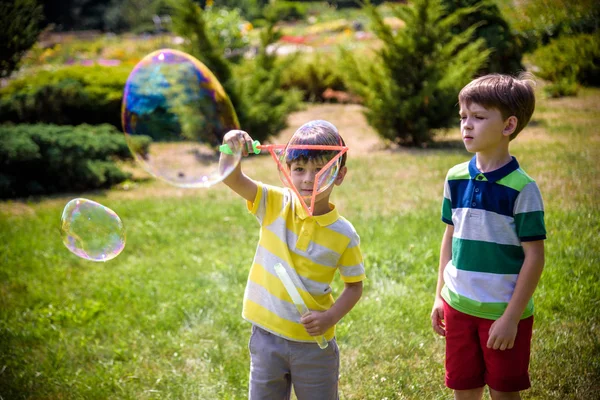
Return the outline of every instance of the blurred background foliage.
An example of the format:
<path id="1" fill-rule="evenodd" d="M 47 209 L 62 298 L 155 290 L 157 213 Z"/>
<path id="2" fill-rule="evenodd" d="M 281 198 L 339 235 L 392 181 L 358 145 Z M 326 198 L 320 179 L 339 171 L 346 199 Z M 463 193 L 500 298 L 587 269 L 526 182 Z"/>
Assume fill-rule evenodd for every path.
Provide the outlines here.
<path id="1" fill-rule="evenodd" d="M 563 0 L 418 0 L 357 2 L 353 0 L 324 1 L 212 0 L 0 0 L 0 124 L 53 124 L 71 126 L 109 124 L 120 130 L 120 107 L 123 89 L 129 72 L 144 55 L 161 48 L 173 48 L 187 52 L 207 65 L 225 88 L 238 115 L 241 127 L 263 142 L 286 127 L 288 114 L 303 107 L 303 102 L 360 102 L 371 125 L 387 142 L 407 146 L 425 146 L 434 141 L 437 130 L 453 126 L 457 90 L 472 77 L 490 72 L 515 74 L 525 69 L 537 75 L 543 92 L 547 97 L 576 96 L 582 86 L 598 86 L 600 71 L 600 2 L 589 0 L 574 2 Z M 453 19 L 446 32 L 440 31 L 439 22 Z M 408 18 L 420 9 L 420 18 Z"/>
<path id="2" fill-rule="evenodd" d="M 42 26 L 41 22 L 44 18 L 41 6 L 37 4 L 36 0 L 0 0 L 0 78 L 7 76 L 15 69 L 16 69 L 21 58 L 30 47 L 36 42 Z"/>
<path id="3" fill-rule="evenodd" d="M 364 99 L 367 121 L 385 139 L 405 145 L 420 146 L 431 141 L 436 129 L 451 126 L 457 115 L 455 106 L 457 94 L 476 72 L 483 69 L 490 56 L 490 51 L 486 49 L 485 40 L 475 35 L 478 25 L 472 24 L 454 33 L 461 23 L 477 12 L 476 8 L 458 8 L 450 13 L 442 0 L 414 1 L 414 7 L 395 8 L 395 16 L 406 25 L 395 34 L 374 5 L 366 8 L 373 22 L 373 31 L 383 43 L 381 48 L 374 53 L 373 62 L 366 64 L 348 50 L 343 52 L 344 66 L 350 87 Z"/>

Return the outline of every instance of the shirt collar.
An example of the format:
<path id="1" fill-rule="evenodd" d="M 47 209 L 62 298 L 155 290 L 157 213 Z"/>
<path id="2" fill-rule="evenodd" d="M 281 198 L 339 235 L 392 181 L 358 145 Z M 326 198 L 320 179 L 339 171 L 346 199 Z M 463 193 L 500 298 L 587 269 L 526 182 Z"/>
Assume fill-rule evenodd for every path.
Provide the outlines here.
<path id="1" fill-rule="evenodd" d="M 315 216 L 310 216 L 306 211 L 298 198 L 294 196 L 294 203 L 295 212 L 298 217 L 303 220 L 307 219 L 312 219 L 317 222 L 321 226 L 327 226 L 332 224 L 338 220 L 340 216 L 338 211 L 334 204 L 329 203 L 330 211 L 326 214 Z"/>
<path id="2" fill-rule="evenodd" d="M 498 169 L 489 172 L 483 173 L 477 168 L 476 163 L 476 156 L 472 156 L 474 157 L 470 160 L 468 168 L 471 179 L 477 179 L 478 176 L 483 175 L 487 181 L 491 182 L 495 182 L 503 178 L 519 168 L 519 165 L 515 157 L 511 157 L 511 161 L 505 165 Z"/>

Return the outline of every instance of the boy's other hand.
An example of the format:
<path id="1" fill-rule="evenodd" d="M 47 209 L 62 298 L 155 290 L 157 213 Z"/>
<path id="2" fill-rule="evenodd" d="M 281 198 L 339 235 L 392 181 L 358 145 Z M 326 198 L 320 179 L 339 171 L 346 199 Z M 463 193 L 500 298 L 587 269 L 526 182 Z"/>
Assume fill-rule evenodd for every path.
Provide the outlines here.
<path id="1" fill-rule="evenodd" d="M 314 336 L 322 335 L 330 328 L 334 325 L 333 321 L 328 316 L 327 312 L 311 311 L 300 318 L 301 323 L 304 325 L 305 329 L 309 335 Z"/>
<path id="2" fill-rule="evenodd" d="M 504 350 L 513 348 L 517 332 L 518 324 L 507 318 L 501 317 L 491 325 L 489 332 L 489 338 L 487 342 L 487 347 L 496 350 Z"/>
<path id="3" fill-rule="evenodd" d="M 227 132 L 223 138 L 223 144 L 227 144 L 234 153 L 240 150 L 243 157 L 248 156 L 248 154 L 253 153 L 253 140 L 247 132 L 240 130 L 232 130 Z"/>
<path id="4" fill-rule="evenodd" d="M 446 332 L 445 333 L 444 312 L 443 302 L 441 298 L 436 298 L 431 314 L 431 318 L 432 326 L 434 331 L 441 336 L 445 336 Z"/>

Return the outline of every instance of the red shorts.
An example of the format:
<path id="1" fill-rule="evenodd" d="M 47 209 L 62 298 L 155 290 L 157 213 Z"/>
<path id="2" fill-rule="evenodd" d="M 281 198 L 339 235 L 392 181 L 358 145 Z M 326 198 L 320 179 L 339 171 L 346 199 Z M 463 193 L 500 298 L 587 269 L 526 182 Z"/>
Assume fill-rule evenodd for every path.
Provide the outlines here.
<path id="1" fill-rule="evenodd" d="M 530 385 L 528 372 L 533 321 L 533 316 L 519 321 L 518 330 L 513 349 L 495 350 L 487 348 L 489 330 L 494 321 L 465 314 L 452 308 L 444 300 L 444 315 L 446 334 L 446 371 L 445 382 L 447 387 L 456 390 L 466 390 L 478 388 L 487 385 L 494 390 L 502 392 L 515 392 L 528 389 Z"/>

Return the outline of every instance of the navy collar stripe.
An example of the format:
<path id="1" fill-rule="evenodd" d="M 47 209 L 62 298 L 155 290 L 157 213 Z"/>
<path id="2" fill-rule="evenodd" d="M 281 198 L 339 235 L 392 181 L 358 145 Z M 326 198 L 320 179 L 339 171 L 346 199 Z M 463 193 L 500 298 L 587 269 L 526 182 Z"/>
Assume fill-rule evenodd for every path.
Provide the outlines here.
<path id="1" fill-rule="evenodd" d="M 477 168 L 476 163 L 476 156 L 472 156 L 474 157 L 470 160 L 468 168 L 471 179 L 476 179 L 477 175 L 483 174 L 488 181 L 493 183 L 505 177 L 514 171 L 519 169 L 519 165 L 515 157 L 511 157 L 512 159 L 509 163 L 498 169 L 490 172 L 483 173 Z"/>

